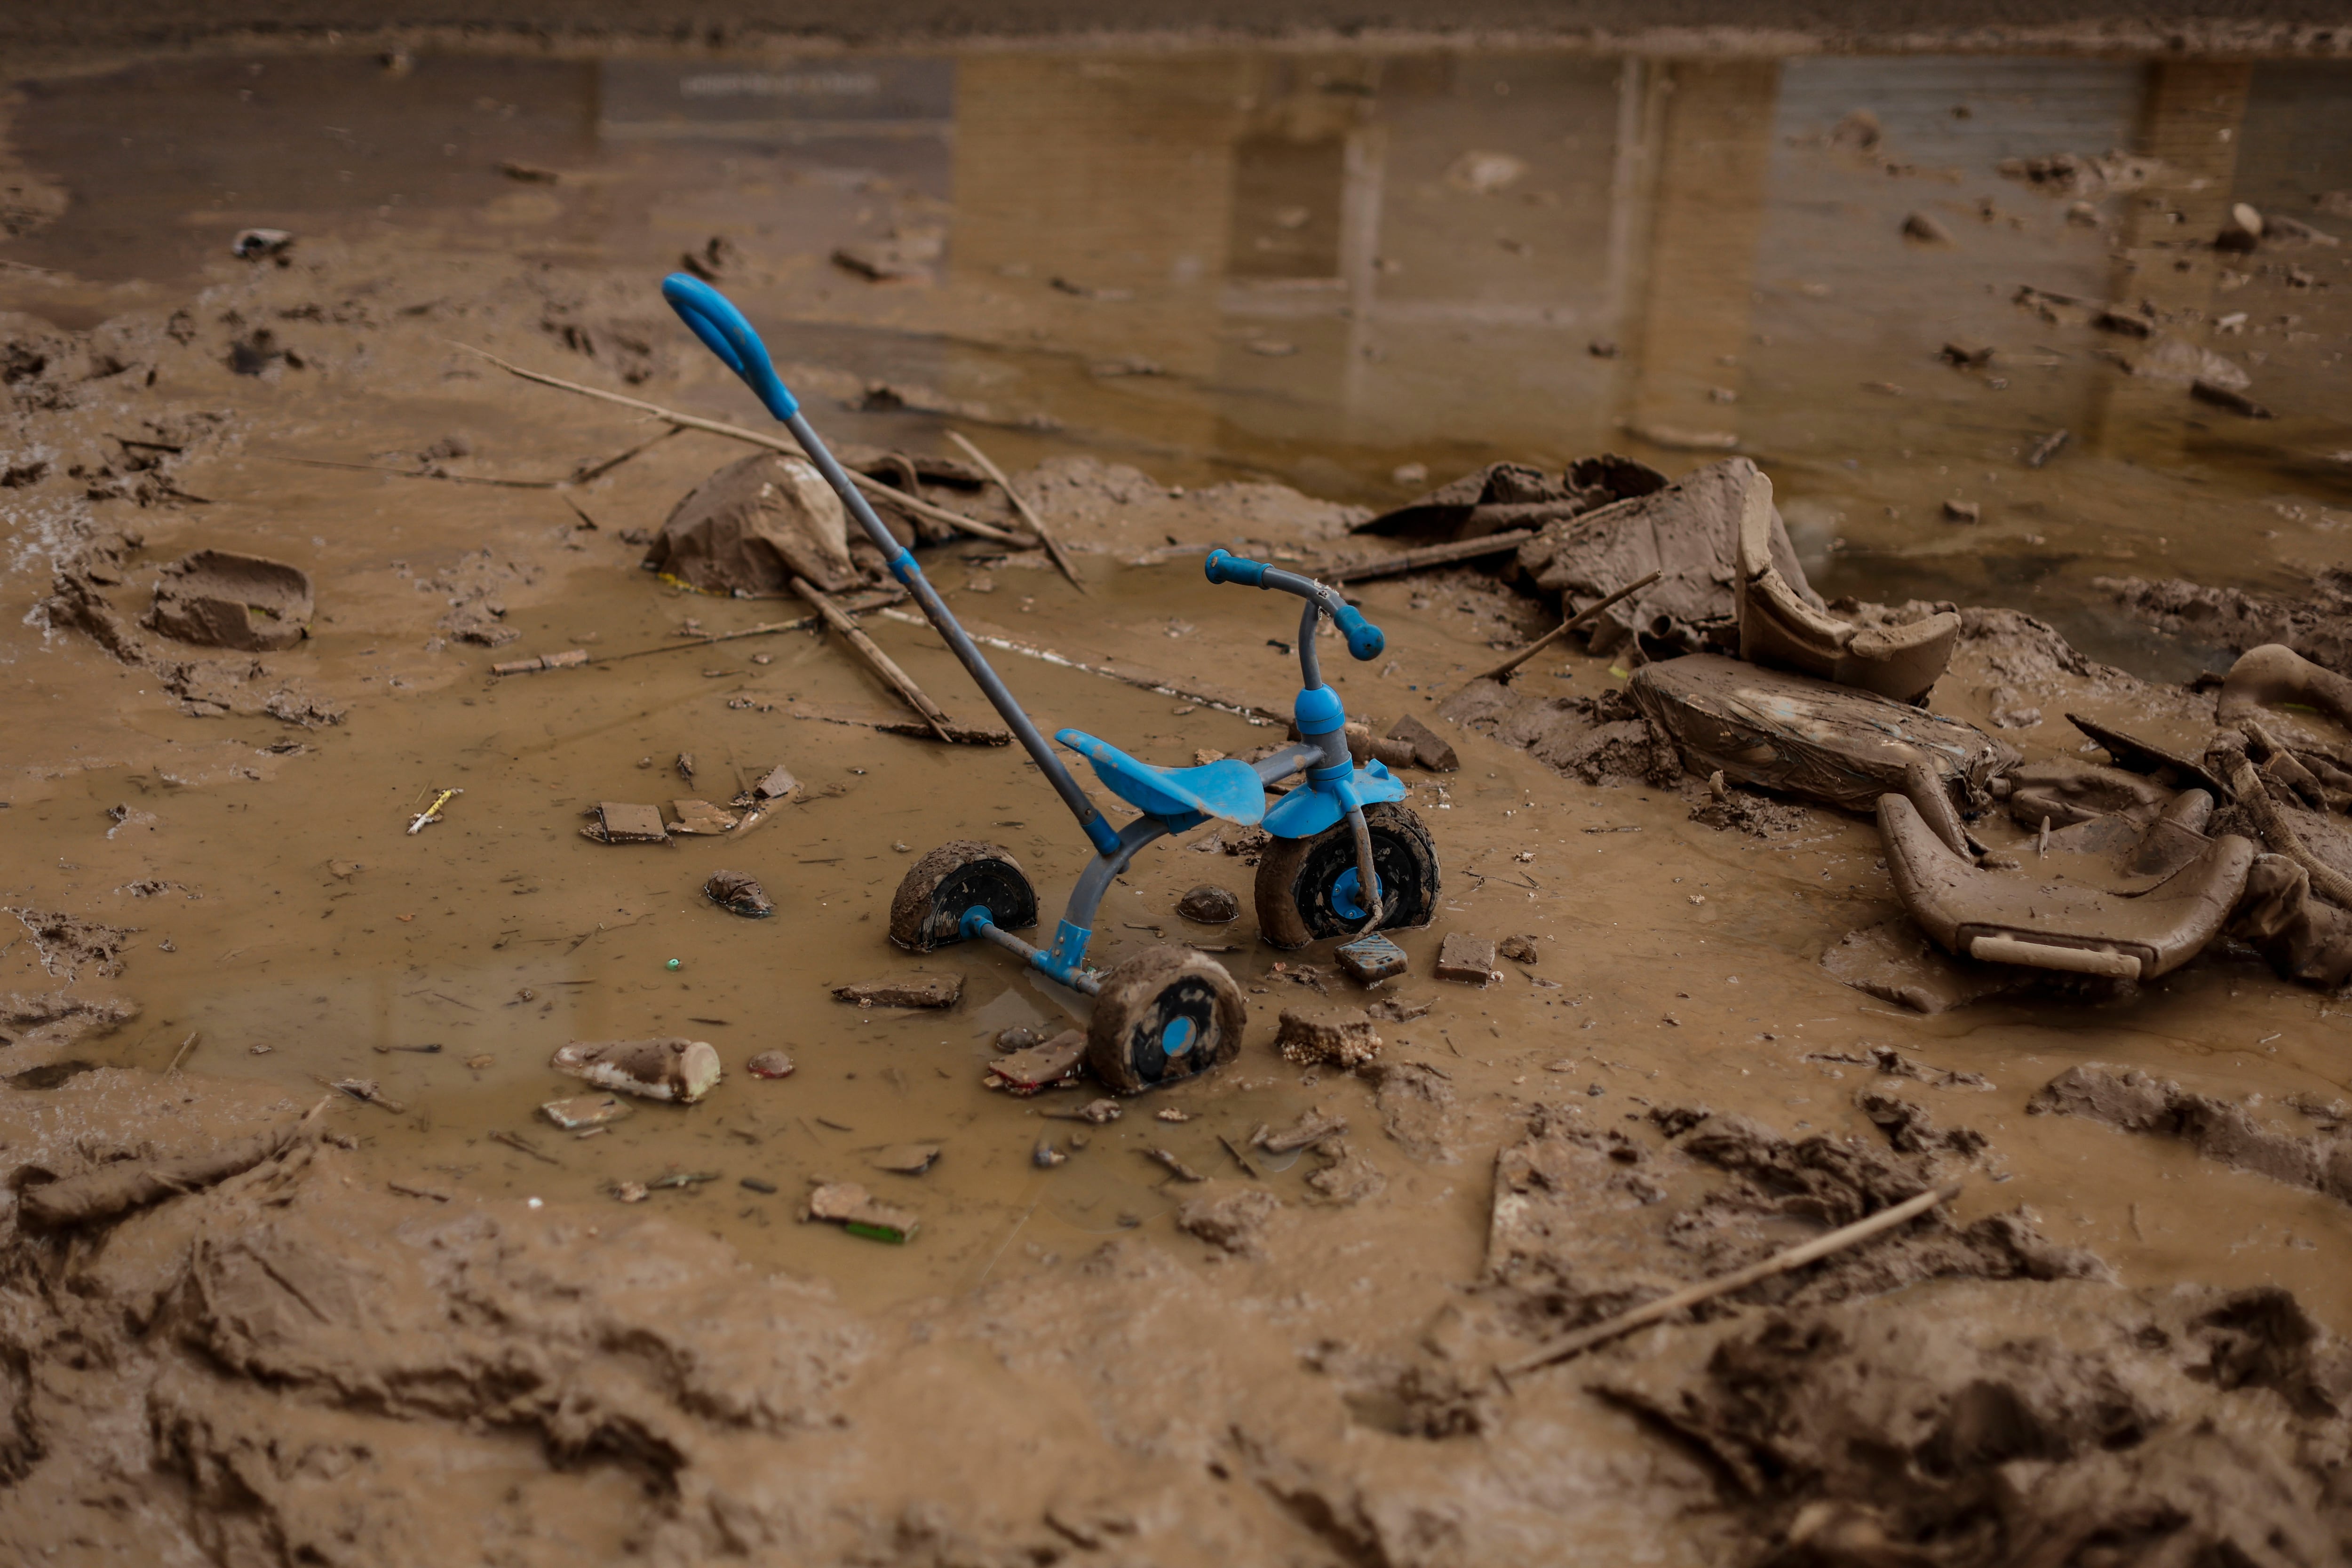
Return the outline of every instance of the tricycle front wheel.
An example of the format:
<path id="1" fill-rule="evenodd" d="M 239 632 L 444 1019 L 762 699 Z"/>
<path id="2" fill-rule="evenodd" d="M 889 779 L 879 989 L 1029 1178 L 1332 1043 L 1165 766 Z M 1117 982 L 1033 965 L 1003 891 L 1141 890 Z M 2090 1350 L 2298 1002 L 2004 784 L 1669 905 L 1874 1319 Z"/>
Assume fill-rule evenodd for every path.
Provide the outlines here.
<path id="1" fill-rule="evenodd" d="M 1262 938 L 1275 947 L 1296 950 L 1318 940 L 1363 934 L 1369 910 L 1360 895 L 1355 840 L 1350 826 L 1345 820 L 1309 838 L 1273 840 L 1262 853 L 1254 893 Z M 1441 868 L 1433 838 L 1420 818 L 1403 805 L 1382 803 L 1364 808 L 1384 906 L 1379 930 L 1412 929 L 1431 924 L 1438 903 Z"/>

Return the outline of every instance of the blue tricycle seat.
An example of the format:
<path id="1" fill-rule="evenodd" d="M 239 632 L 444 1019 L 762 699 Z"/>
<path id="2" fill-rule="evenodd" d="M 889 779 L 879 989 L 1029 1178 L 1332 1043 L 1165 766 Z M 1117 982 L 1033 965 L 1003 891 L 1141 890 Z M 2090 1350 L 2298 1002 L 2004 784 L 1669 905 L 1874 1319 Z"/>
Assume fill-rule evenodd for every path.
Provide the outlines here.
<path id="1" fill-rule="evenodd" d="M 1250 826 L 1259 823 L 1265 809 L 1265 789 L 1255 769 L 1234 758 L 1190 768 L 1162 768 L 1141 763 L 1105 742 L 1074 729 L 1063 729 L 1055 737 L 1060 743 L 1087 759 L 1103 783 L 1122 799 L 1147 814 L 1157 817 L 1213 816 Z"/>

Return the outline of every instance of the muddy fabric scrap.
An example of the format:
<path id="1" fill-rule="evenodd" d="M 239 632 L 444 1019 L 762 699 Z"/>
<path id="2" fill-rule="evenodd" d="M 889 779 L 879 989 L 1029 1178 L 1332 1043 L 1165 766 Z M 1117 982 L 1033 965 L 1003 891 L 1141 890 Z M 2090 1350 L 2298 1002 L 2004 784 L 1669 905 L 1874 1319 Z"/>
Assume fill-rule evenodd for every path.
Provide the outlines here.
<path id="1" fill-rule="evenodd" d="M 1349 531 L 1377 534 L 1436 534 L 1462 541 L 1507 530 L 1551 522 L 1664 489 L 1668 482 L 1664 475 L 1634 459 L 1610 454 L 1580 459 L 1562 474 L 1550 475 L 1532 464 L 1496 462 L 1450 482 L 1413 501 L 1358 524 Z"/>
<path id="2" fill-rule="evenodd" d="M 1552 522 L 1520 548 L 1517 563 L 1543 591 L 1560 595 L 1568 606 L 1594 602 L 1655 571 L 1660 580 L 1604 613 L 1586 634 L 1592 653 L 1608 656 L 1641 637 L 1662 651 L 1736 651 L 1738 646 L 1735 590 L 1738 531 L 1748 490 L 1760 476 L 1753 461 L 1735 457 L 1699 468 L 1670 486 L 1566 521 Z M 1823 600 L 1811 588 L 1776 507 L 1769 526 L 1769 562 L 1805 605 L 1822 611 Z"/>

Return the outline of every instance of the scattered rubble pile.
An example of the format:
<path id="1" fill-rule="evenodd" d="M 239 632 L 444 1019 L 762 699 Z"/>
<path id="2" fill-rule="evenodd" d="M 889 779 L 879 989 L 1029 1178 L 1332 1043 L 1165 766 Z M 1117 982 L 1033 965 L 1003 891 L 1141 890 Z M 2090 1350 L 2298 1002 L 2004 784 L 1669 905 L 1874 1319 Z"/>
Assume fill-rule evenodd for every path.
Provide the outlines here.
<path id="1" fill-rule="evenodd" d="M 1935 683 L 1962 653 L 1983 679 L 1995 726 L 2032 727 L 2045 717 L 2025 696 L 2053 688 L 2138 690 L 2132 676 L 2084 659 L 2053 628 L 2012 611 L 1841 604 L 1833 615 L 1805 583 L 1763 473 L 1733 458 L 1632 499 L 1545 519 L 1517 551 L 1513 572 L 1538 592 L 1560 594 L 1563 616 L 1660 572 L 1660 580 L 1610 608 L 1586 634 L 1590 649 L 1633 663 L 1628 685 L 1595 695 L 1540 696 L 1501 675 L 1470 680 L 1438 710 L 1593 784 L 1629 781 L 1682 788 L 1699 820 L 1767 834 L 1786 828 L 1740 791 L 1876 815 L 1896 892 L 1935 951 L 1899 929 L 1846 941 L 1823 957 L 1832 973 L 1871 993 L 1932 1011 L 2020 986 L 2133 985 L 2188 963 L 2225 931 L 2256 946 L 2283 975 L 2330 987 L 2352 979 L 2351 757 L 2336 755 L 2275 706 L 2294 703 L 2352 724 L 2352 679 L 2280 642 L 2250 647 L 2221 686 L 2207 756 L 2195 759 L 2076 720 L 2115 762 L 2105 769 L 2070 761 L 2023 766 L 2023 753 L 1965 721 L 1927 711 Z M 2329 577 L 2315 609 L 2119 584 L 2116 591 L 2231 615 L 2240 632 L 2294 635 L 2328 656 L 2345 585 Z M 2070 891 L 2052 895 L 1972 828 L 2002 805 L 2045 860 L 2061 828 Z M 1471 517 L 1503 469 L 1489 469 L 1437 492 L 1454 510 L 1416 502 L 1418 518 Z"/>

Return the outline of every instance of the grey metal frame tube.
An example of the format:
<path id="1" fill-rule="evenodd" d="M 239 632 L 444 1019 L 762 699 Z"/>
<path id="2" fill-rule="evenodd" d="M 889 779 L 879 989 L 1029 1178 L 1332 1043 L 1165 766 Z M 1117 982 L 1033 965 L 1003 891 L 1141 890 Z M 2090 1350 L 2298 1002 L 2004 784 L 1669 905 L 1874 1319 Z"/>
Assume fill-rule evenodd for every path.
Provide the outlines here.
<path id="1" fill-rule="evenodd" d="M 786 422 L 794 437 L 887 560 L 908 553 L 911 564 L 901 578 L 929 619 L 1099 849 L 1108 826 L 1106 819 L 954 617 L 909 554 L 888 531 L 802 414 L 796 411 Z M 1106 832 L 1098 835 L 1095 825 L 1102 824 Z"/>

